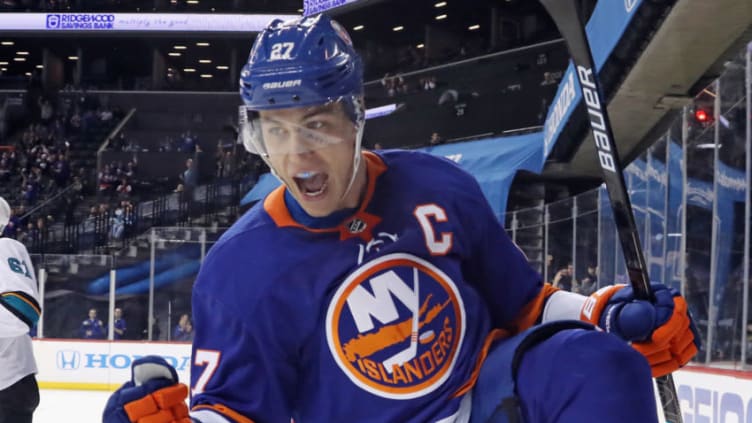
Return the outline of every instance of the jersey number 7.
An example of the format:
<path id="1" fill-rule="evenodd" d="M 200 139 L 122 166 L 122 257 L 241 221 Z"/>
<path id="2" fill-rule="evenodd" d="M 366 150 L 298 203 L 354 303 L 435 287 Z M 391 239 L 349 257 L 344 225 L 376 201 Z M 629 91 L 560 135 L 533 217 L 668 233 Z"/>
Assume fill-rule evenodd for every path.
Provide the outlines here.
<path id="1" fill-rule="evenodd" d="M 194 356 L 194 368 L 197 367 L 204 366 L 204 368 L 191 391 L 192 395 L 195 395 L 204 392 L 206 386 L 218 367 L 221 356 L 221 352 L 213 350 L 196 349 Z"/>

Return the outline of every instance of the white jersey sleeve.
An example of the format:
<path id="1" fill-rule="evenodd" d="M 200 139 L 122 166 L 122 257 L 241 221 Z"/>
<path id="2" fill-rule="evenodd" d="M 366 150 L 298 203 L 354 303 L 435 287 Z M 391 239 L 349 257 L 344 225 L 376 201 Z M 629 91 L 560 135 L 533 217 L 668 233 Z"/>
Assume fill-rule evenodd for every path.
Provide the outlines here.
<path id="1" fill-rule="evenodd" d="M 0 238 L 0 338 L 14 337 L 28 333 L 38 320 L 41 313 L 39 304 L 37 283 L 30 257 L 25 247 L 20 243 L 12 239 Z"/>

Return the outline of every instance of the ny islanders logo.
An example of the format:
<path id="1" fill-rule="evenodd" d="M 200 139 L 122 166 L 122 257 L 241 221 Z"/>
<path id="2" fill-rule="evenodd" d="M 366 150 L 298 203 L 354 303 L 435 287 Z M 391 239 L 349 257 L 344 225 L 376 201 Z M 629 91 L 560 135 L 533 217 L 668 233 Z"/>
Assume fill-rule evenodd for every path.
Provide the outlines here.
<path id="1" fill-rule="evenodd" d="M 465 309 L 456 285 L 447 275 L 431 263 L 411 255 L 399 253 L 387 255 L 367 263 L 347 278 L 334 295 L 329 306 L 326 319 L 327 341 L 334 359 L 342 370 L 355 385 L 373 394 L 390 399 L 409 399 L 426 395 L 439 387 L 449 376 L 455 364 L 465 332 Z"/>

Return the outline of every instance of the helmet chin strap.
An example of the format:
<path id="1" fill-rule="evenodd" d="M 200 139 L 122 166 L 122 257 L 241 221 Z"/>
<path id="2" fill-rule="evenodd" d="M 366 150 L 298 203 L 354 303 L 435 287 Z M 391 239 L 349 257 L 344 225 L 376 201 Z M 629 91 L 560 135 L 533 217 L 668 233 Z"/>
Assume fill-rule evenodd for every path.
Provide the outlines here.
<path id="1" fill-rule="evenodd" d="M 364 125 L 361 121 L 358 125 L 356 136 L 354 152 L 353 157 L 353 163 L 351 175 L 350 179 L 346 188 L 339 200 L 340 202 L 344 200 L 347 196 L 351 190 L 358 173 L 359 167 L 361 163 L 361 152 L 362 138 Z"/>

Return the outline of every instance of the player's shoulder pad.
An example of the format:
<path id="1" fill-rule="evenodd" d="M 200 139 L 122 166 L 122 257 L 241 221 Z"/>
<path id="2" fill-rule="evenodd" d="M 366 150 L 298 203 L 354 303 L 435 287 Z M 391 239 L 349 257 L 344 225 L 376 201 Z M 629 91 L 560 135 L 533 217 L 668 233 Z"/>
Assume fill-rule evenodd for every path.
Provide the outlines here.
<path id="1" fill-rule="evenodd" d="M 5 237 L 0 237 L 0 255 L 4 251 L 11 249 L 17 250 L 26 251 L 25 245 L 18 241 L 14 239 Z"/>
<path id="2" fill-rule="evenodd" d="M 202 267 L 211 266 L 218 261 L 222 261 L 223 266 L 244 266 L 244 262 L 258 254 L 268 253 L 268 244 L 258 241 L 273 237 L 276 227 L 270 217 L 265 212 L 261 201 L 256 204 L 239 217 L 220 237 L 208 252 Z M 224 260 L 227 256 L 240 258 L 237 260 Z"/>
<path id="3" fill-rule="evenodd" d="M 242 299 L 257 296 L 270 284 L 279 267 L 277 263 L 285 254 L 274 254 L 277 245 L 281 244 L 278 240 L 280 232 L 263 209 L 255 206 L 231 226 L 211 248 L 200 268 L 199 276 L 194 287 L 194 298 L 197 291 L 226 303 L 233 303 L 240 299 L 236 292 L 243 292 Z"/>
<path id="4" fill-rule="evenodd" d="M 238 218 L 220 237 L 215 246 L 216 247 L 227 243 L 231 240 L 237 237 L 254 237 L 258 235 L 262 235 L 266 232 L 276 228 L 268 214 L 264 210 L 263 205 L 263 201 L 259 201 Z"/>

